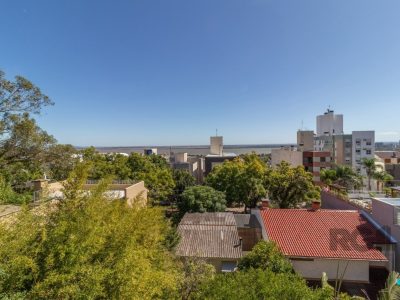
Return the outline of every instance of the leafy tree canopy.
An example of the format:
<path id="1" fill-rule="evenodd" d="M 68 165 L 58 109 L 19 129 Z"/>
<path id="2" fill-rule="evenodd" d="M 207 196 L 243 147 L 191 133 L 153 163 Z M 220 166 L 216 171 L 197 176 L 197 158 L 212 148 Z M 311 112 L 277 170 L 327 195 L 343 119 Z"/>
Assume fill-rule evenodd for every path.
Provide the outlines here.
<path id="1" fill-rule="evenodd" d="M 248 155 L 244 155 L 231 161 L 226 161 L 221 165 L 215 167 L 206 179 L 206 184 L 217 190 L 225 193 L 228 205 L 245 203 L 244 204 L 249 207 L 254 207 L 259 200 L 267 194 L 264 185 L 264 181 L 266 169 L 265 163 L 255 154 Z"/>
<path id="2" fill-rule="evenodd" d="M 224 193 L 217 191 L 210 187 L 206 186 L 193 186 L 186 189 L 182 194 L 178 203 L 178 207 L 181 215 L 183 215 L 187 212 L 193 213 L 194 212 L 218 212 L 225 211 L 226 206 L 226 202 Z"/>
<path id="3" fill-rule="evenodd" d="M 312 199 L 319 196 L 318 188 L 315 187 L 313 183 L 313 177 L 311 173 L 305 171 L 303 166 L 291 167 L 288 162 L 283 161 L 274 168 L 268 169 L 265 179 L 265 184 L 272 202 L 276 204 L 281 208 L 296 208 L 300 203 L 307 202 Z"/>
<path id="4" fill-rule="evenodd" d="M 247 270 L 251 268 L 257 269 L 270 270 L 276 273 L 289 273 L 293 272 L 292 264 L 288 261 L 280 251 L 276 245 L 276 244 L 270 241 L 260 241 L 253 249 L 240 260 L 238 266 L 239 270 Z"/>
<path id="5" fill-rule="evenodd" d="M 165 241 L 169 227 L 160 209 L 128 207 L 124 201 L 108 201 L 104 195 L 106 183 L 101 184 L 89 194 L 79 192 L 87 174 L 85 167 L 79 167 L 71 175 L 66 186 L 65 199 L 57 204 L 53 204 L 20 213 L 11 226 L 0 223 L 0 294 L 8 297 L 24 294 L 30 299 L 168 299 L 177 297 L 182 279 L 179 266 L 165 246 Z"/>

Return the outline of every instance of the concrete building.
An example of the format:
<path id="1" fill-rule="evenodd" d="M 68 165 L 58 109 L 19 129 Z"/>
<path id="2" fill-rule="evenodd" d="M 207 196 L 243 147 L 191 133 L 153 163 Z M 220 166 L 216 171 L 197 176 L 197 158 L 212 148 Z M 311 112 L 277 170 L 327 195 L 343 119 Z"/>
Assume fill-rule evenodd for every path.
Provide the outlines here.
<path id="1" fill-rule="evenodd" d="M 310 151 L 314 150 L 314 132 L 309 130 L 298 130 L 297 133 L 297 146 L 300 151 Z"/>
<path id="2" fill-rule="evenodd" d="M 271 240 L 276 243 L 282 252 L 291 262 L 295 270 L 306 279 L 319 281 L 324 271 L 330 280 L 338 279 L 343 275 L 344 282 L 358 283 L 362 284 L 370 282 L 371 277 L 382 269 L 387 273 L 393 270 L 394 256 L 394 241 L 388 238 L 386 234 L 382 233 L 375 223 L 370 221 L 357 211 L 325 210 L 319 208 L 316 202 L 311 209 L 272 209 L 252 210 L 252 214 L 256 215 L 262 227 L 262 235 L 264 240 Z"/>
<path id="3" fill-rule="evenodd" d="M 288 162 L 291 166 L 295 167 L 303 165 L 303 152 L 297 150 L 296 148 L 292 147 L 281 147 L 283 148 L 279 148 L 273 149 L 271 151 L 271 166 L 275 166 L 284 161 Z"/>
<path id="4" fill-rule="evenodd" d="M 126 201 L 131 206 L 135 203 L 145 206 L 147 202 L 148 191 L 144 184 L 144 181 L 141 181 L 133 183 L 125 183 L 116 181 L 108 186 L 105 196 L 110 199 L 116 199 L 114 200 L 122 199 Z M 48 180 L 40 179 L 42 180 L 36 180 L 32 182 L 34 191 L 34 201 L 55 199 L 62 199 L 64 196 L 64 191 L 63 193 L 64 186 L 63 182 L 51 182 Z M 89 192 L 97 187 L 98 181 L 88 181 L 82 188 L 84 192 Z"/>
<path id="5" fill-rule="evenodd" d="M 384 230 L 397 241 L 400 241 L 400 198 L 372 198 L 372 217 L 381 227 Z M 395 270 L 400 273 L 400 245 L 397 244 L 395 251 Z"/>
<path id="6" fill-rule="evenodd" d="M 213 155 L 217 155 L 222 156 L 223 154 L 223 136 L 211 136 L 210 139 L 210 154 Z"/>
<path id="7" fill-rule="evenodd" d="M 331 153 L 327 151 L 307 151 L 303 152 L 303 163 L 305 170 L 312 173 L 313 175 L 313 181 L 316 182 L 320 182 L 320 171 L 324 169 L 328 169 L 332 167 L 331 158 Z"/>
<path id="8" fill-rule="evenodd" d="M 373 159 L 375 156 L 375 131 L 352 131 L 352 165 L 354 169 L 362 175 L 366 176 L 366 171 L 362 164 L 363 159 Z"/>
<path id="9" fill-rule="evenodd" d="M 317 130 L 316 135 L 318 136 L 343 134 L 343 115 L 336 114 L 335 115 L 333 110 L 328 109 L 327 112 L 326 112 L 322 115 L 317 116 L 316 125 Z"/>
<path id="10" fill-rule="evenodd" d="M 202 183 L 204 178 L 204 158 L 197 156 L 188 156 L 188 153 L 175 153 L 174 156 L 172 164 L 171 162 L 171 166 L 174 170 L 175 169 L 187 170 L 191 175 L 195 177 L 198 183 Z"/>
<path id="11" fill-rule="evenodd" d="M 205 175 L 208 175 L 215 166 L 221 164 L 226 160 L 232 160 L 236 158 L 238 156 L 234 153 L 225 153 L 223 150 L 223 137 L 221 136 L 211 136 L 210 139 L 210 154 L 206 155 L 205 160 Z"/>
<path id="12" fill-rule="evenodd" d="M 157 155 L 158 151 L 158 149 L 156 148 L 146 148 L 148 149 L 144 149 L 144 155 Z"/>

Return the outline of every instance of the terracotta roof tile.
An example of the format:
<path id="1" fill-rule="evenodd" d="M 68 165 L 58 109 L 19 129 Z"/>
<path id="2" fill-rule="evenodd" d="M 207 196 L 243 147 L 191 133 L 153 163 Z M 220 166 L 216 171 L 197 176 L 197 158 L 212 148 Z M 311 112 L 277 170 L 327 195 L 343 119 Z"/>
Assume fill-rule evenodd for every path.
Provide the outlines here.
<path id="1" fill-rule="evenodd" d="M 387 261 L 386 257 L 378 250 L 373 248 L 373 244 L 385 244 L 389 243 L 381 233 L 374 227 L 361 215 L 356 211 L 325 210 L 287 209 L 269 209 L 260 211 L 268 238 L 276 242 L 280 249 L 286 256 L 293 257 L 313 257 L 338 259 L 372 260 Z"/>

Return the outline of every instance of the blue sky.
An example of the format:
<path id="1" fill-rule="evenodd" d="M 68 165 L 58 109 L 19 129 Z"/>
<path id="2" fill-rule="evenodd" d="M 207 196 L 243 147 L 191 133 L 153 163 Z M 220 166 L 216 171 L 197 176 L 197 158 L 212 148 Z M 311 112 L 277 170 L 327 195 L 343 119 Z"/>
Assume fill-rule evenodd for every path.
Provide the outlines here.
<path id="1" fill-rule="evenodd" d="M 225 0 L 178 1 L 170 0 L 115 1 L 85 0 L 25 0 L 0 0 L 0 68 L 10 77 L 19 74 L 30 79 L 55 101 L 55 106 L 46 109 L 38 119 L 39 124 L 61 142 L 77 145 L 173 145 L 206 144 L 217 127 L 226 144 L 279 143 L 294 142 L 298 128 L 315 129 L 315 116 L 324 112 L 329 105 L 338 113 L 344 113 L 345 131 L 375 129 L 377 141 L 398 141 L 400 137 L 400 1 L 344 0 Z"/>

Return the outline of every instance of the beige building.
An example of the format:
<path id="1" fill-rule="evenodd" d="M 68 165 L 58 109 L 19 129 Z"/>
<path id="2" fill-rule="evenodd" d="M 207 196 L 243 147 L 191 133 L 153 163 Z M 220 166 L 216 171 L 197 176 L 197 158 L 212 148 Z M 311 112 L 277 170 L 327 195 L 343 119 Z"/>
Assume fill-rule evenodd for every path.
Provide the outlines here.
<path id="1" fill-rule="evenodd" d="M 122 199 L 126 200 L 129 205 L 132 206 L 134 202 L 140 203 L 142 205 L 147 205 L 147 199 L 148 191 L 144 184 L 144 181 L 140 181 L 135 183 L 129 183 L 115 182 L 109 185 L 104 195 L 112 199 Z M 48 180 L 40 179 L 42 180 L 36 180 L 32 182 L 34 191 L 34 202 L 44 198 L 47 199 L 59 199 L 64 197 L 63 188 L 64 190 L 63 182 L 51 182 Z M 98 183 L 97 181 L 89 181 L 83 185 L 83 190 L 89 192 L 95 188 Z"/>
<path id="2" fill-rule="evenodd" d="M 284 161 L 288 162 L 291 166 L 295 167 L 303 165 L 303 153 L 295 148 L 293 147 L 284 147 L 282 148 L 272 149 L 271 152 L 271 166 L 275 166 Z"/>
<path id="3" fill-rule="evenodd" d="M 297 145 L 300 151 L 310 151 L 314 150 L 314 132 L 310 130 L 298 130 L 297 133 Z"/>

